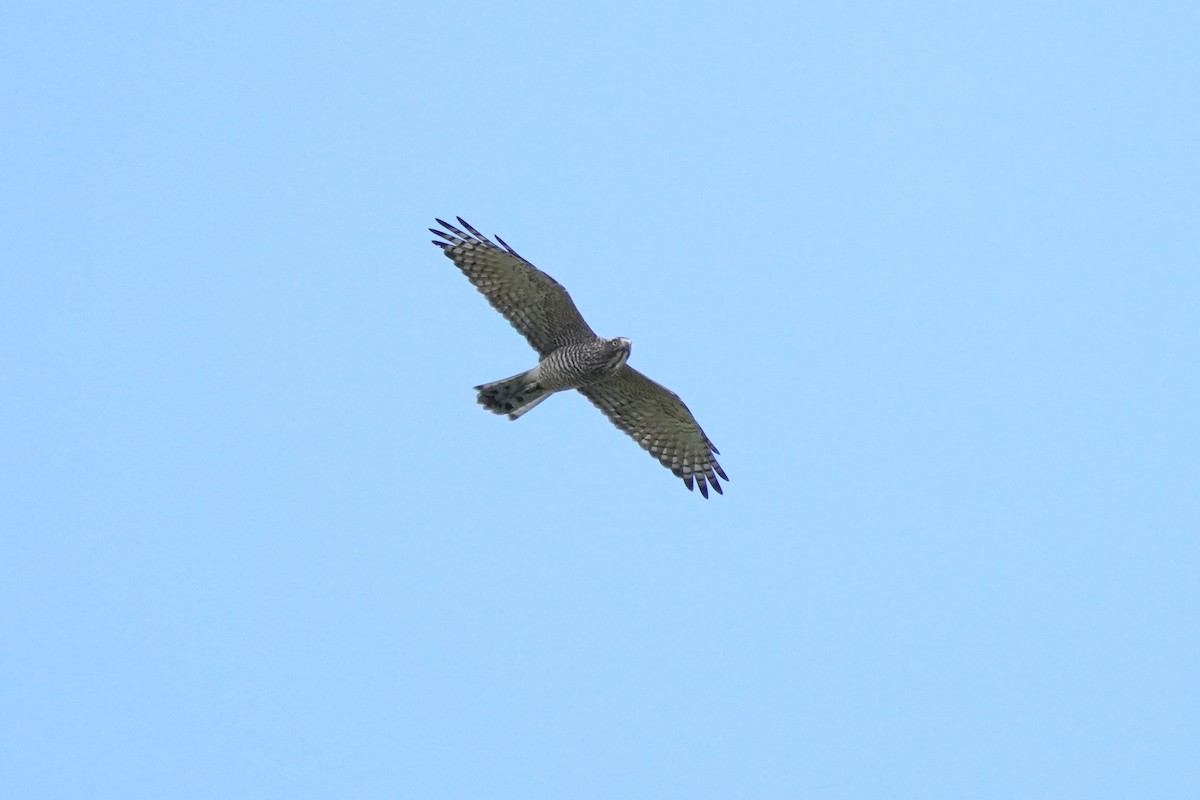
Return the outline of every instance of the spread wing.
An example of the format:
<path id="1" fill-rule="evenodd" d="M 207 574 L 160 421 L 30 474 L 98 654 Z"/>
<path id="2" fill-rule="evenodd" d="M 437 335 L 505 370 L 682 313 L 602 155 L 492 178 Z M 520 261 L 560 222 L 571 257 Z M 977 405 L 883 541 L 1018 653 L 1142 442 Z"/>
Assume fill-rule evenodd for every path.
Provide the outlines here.
<path id="1" fill-rule="evenodd" d="M 612 376 L 578 390 L 603 412 L 617 427 L 629 435 L 683 481 L 690 491 L 694 481 L 699 484 L 701 495 L 708 498 L 708 484 L 719 493 L 723 494 L 718 478 L 729 480 L 714 456 L 719 452 L 705 434 L 687 407 L 677 395 L 631 367 L 625 366 Z"/>
<path id="2" fill-rule="evenodd" d="M 459 217 L 458 222 L 465 228 L 465 232 L 439 219 L 437 223 L 446 230 L 429 229 L 444 241 L 433 240 L 487 299 L 528 341 L 542 358 L 562 345 L 595 339 L 596 335 L 582 317 L 566 290 L 556 281 L 520 256 L 498 237 L 499 245 L 492 242 Z"/>

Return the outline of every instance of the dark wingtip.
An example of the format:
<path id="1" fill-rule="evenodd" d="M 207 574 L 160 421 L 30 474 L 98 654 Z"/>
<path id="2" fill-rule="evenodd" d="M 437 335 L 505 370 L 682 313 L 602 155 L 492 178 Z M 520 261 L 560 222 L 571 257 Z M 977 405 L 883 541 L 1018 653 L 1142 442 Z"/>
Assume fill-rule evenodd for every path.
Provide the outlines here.
<path id="1" fill-rule="evenodd" d="M 683 477 L 683 481 L 685 485 L 689 491 L 694 491 L 694 487 L 693 478 L 690 474 Z"/>
<path id="2" fill-rule="evenodd" d="M 452 240 L 455 238 L 463 240 L 470 239 L 469 235 L 453 225 L 439 218 L 435 218 L 435 221 L 449 232 L 449 235 L 442 231 L 433 231 L 437 234 Z"/>
<path id="3" fill-rule="evenodd" d="M 704 476 L 699 474 L 696 478 L 699 488 L 701 494 L 705 499 L 709 499 L 708 485 Z"/>
<path id="4" fill-rule="evenodd" d="M 458 221 L 464 226 L 477 241 L 483 243 L 494 246 L 490 239 L 468 223 L 463 218 L 457 217 Z"/>
<path id="5" fill-rule="evenodd" d="M 522 256 L 506 242 L 500 237 L 496 235 L 496 239 L 504 249 L 512 255 L 522 260 L 525 260 L 523 256 Z"/>
<path id="6" fill-rule="evenodd" d="M 723 495 L 723 489 L 720 484 L 716 478 L 711 478 L 710 483 L 713 489 L 719 494 Z"/>
<path id="7" fill-rule="evenodd" d="M 730 480 L 719 464 L 714 461 L 712 465 L 717 474 L 723 479 L 728 482 Z"/>

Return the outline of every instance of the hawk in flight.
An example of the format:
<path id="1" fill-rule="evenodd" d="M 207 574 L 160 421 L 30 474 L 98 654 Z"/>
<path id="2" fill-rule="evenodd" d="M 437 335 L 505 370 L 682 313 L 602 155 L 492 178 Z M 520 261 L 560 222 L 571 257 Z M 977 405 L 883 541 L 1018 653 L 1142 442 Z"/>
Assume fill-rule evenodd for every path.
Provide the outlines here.
<path id="1" fill-rule="evenodd" d="M 438 219 L 443 230 L 429 228 L 441 240 L 433 240 L 482 294 L 524 336 L 541 357 L 532 369 L 502 380 L 477 386 L 479 403 L 488 410 L 516 420 L 555 392 L 575 388 L 620 428 L 683 481 L 690 491 L 695 482 L 706 499 L 709 486 L 723 494 L 718 478 L 729 480 L 714 456 L 719 452 L 677 395 L 626 364 L 632 348 L 629 338 L 600 338 L 591 330 L 563 286 L 520 256 L 497 236 L 498 246 L 459 217 L 458 221 L 465 231 Z"/>

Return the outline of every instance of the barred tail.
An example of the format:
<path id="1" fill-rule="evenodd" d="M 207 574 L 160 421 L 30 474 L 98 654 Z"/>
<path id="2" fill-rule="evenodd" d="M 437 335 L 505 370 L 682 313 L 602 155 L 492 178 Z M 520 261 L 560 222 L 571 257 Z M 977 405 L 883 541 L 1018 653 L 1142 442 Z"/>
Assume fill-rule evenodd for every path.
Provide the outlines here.
<path id="1" fill-rule="evenodd" d="M 552 393 L 538 386 L 532 378 L 530 370 L 502 380 L 474 387 L 479 391 L 477 400 L 487 410 L 497 414 L 507 414 L 510 420 L 516 420 L 544 400 Z"/>

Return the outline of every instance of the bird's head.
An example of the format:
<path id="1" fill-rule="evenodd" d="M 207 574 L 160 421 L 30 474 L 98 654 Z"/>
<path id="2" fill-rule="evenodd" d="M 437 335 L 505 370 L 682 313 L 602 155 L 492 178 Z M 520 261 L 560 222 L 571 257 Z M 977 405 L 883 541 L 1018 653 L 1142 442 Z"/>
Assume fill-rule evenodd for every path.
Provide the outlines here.
<path id="1" fill-rule="evenodd" d="M 614 371 L 624 365 L 628 359 L 631 353 L 631 340 L 624 337 L 618 337 L 606 340 L 613 355 L 611 362 Z"/>

